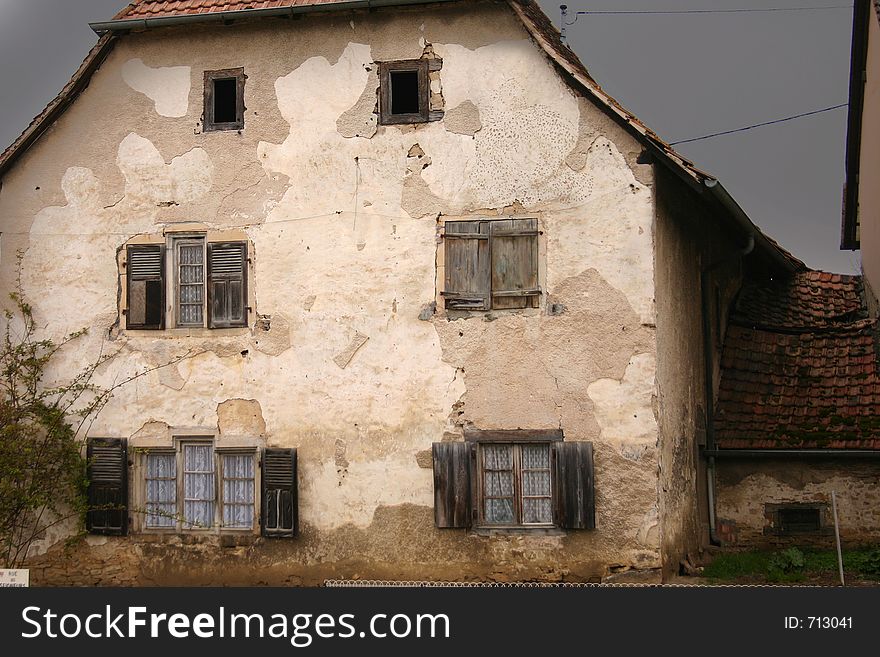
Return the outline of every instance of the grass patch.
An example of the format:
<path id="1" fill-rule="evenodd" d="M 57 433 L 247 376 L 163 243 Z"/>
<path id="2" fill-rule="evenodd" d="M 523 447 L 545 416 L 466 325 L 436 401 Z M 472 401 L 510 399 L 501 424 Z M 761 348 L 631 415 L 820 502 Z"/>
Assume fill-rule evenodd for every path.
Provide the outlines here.
<path id="1" fill-rule="evenodd" d="M 758 580 L 776 583 L 797 583 L 808 579 L 837 578 L 838 567 L 836 551 L 830 550 L 789 548 L 781 551 L 757 551 L 724 553 L 717 556 L 704 570 L 703 575 L 713 580 L 725 582 Z M 880 546 L 869 548 L 845 551 L 843 555 L 845 576 L 858 579 L 880 581 Z"/>

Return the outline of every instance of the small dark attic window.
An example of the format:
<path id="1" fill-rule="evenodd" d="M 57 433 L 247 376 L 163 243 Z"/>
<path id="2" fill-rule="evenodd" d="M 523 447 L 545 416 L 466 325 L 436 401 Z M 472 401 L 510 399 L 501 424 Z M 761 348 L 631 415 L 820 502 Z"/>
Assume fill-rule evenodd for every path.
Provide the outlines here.
<path id="1" fill-rule="evenodd" d="M 407 60 L 409 61 L 379 62 L 380 92 L 380 123 L 384 125 L 420 123 L 430 121 L 428 66 L 427 60 Z"/>
<path id="2" fill-rule="evenodd" d="M 236 98 L 236 92 L 237 82 L 235 78 L 214 79 L 214 114 L 213 118 L 215 123 L 230 123 L 235 122 L 237 117 Z"/>
<path id="3" fill-rule="evenodd" d="M 204 131 L 241 130 L 244 126 L 244 85 L 246 77 L 242 68 L 205 72 L 204 99 Z"/>
<path id="4" fill-rule="evenodd" d="M 415 114 L 420 111 L 419 102 L 419 95 L 418 72 L 417 70 L 390 71 L 391 95 L 391 113 L 395 115 L 404 114 Z"/>

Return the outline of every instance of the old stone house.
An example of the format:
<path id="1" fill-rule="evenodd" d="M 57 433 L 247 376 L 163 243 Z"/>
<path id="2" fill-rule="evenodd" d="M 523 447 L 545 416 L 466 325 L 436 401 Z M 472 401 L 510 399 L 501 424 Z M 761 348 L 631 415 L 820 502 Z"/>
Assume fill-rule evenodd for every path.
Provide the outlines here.
<path id="1" fill-rule="evenodd" d="M 45 584 L 319 584 L 327 578 L 592 581 L 634 573 L 672 574 L 708 541 L 715 500 L 701 451 L 709 444 L 729 309 L 744 280 L 795 276 L 804 266 L 757 229 L 717 180 L 696 168 L 603 92 L 532 0 L 368 1 L 138 0 L 95 29 L 101 38 L 69 84 L 0 159 L 3 288 L 16 280 L 16 250 L 23 249 L 22 284 L 47 335 L 58 337 L 86 325 L 93 330 L 56 364 L 58 377 L 112 352 L 95 381 L 103 386 L 149 370 L 119 390 L 88 430 L 92 503 L 89 537 L 65 551 L 60 542 L 73 527 L 51 528 L 31 559 L 32 581 Z"/>

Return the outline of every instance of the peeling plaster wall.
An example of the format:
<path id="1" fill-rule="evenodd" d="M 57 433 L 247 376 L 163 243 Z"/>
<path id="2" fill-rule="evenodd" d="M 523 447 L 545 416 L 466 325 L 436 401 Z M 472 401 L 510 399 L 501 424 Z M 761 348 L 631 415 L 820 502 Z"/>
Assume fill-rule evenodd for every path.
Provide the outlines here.
<path id="1" fill-rule="evenodd" d="M 767 530 L 770 524 L 765 505 L 796 503 L 827 505 L 826 520 L 831 526 L 831 492 L 836 491 L 841 539 L 845 547 L 866 543 L 875 543 L 880 537 L 880 468 L 875 461 L 837 460 L 810 461 L 789 459 L 735 460 L 726 459 L 718 464 L 717 490 L 718 496 L 717 510 L 722 539 L 729 545 L 761 547 L 801 544 L 813 544 L 833 549 L 834 537 L 831 527 L 822 535 L 777 536 Z"/>
<path id="2" fill-rule="evenodd" d="M 76 548 L 77 576 L 57 545 L 35 560 L 35 583 L 319 583 L 325 576 L 378 578 L 594 580 L 625 570 L 661 567 L 653 250 L 653 168 L 636 163 L 640 145 L 606 115 L 571 91 L 504 4 L 484 4 L 308 16 L 295 21 L 269 19 L 226 27 L 157 30 L 124 37 L 75 104 L 4 179 L 0 202 L 4 236 L 0 275 L 7 286 L 14 280 L 14 249 L 25 248 L 23 283 L 39 322 L 52 337 L 89 325 L 91 333 L 61 355 L 55 377 L 84 366 L 102 351 L 116 355 L 96 375 L 103 386 L 175 360 L 119 388 L 91 428 L 91 435 L 129 437 L 135 446 L 165 444 L 178 428 L 215 432 L 218 442 L 242 440 L 299 450 L 301 537 L 291 541 L 147 536 L 88 541 Z M 563 428 L 566 439 L 594 441 L 599 529 L 560 536 L 480 536 L 432 527 L 431 442 L 459 439 L 463 428 Z M 252 304 L 249 329 L 126 331 L 118 315 L 118 249 L 129 240 L 164 241 L 163 232 L 183 227 L 193 221 L 209 231 L 240 230 L 252 242 Z M 451 319 L 430 309 L 438 294 L 438 218 L 503 216 L 507 211 L 539 218 L 544 294 L 540 309 Z M 431 88 L 451 118 L 416 126 L 378 126 L 375 120 L 376 61 L 413 58 L 433 53 L 443 61 Z M 245 68 L 245 129 L 238 131 L 201 133 L 203 70 Z M 190 84 L 185 104 L 178 85 L 188 67 Z M 565 308 L 560 314 L 545 311 L 551 302 Z"/>

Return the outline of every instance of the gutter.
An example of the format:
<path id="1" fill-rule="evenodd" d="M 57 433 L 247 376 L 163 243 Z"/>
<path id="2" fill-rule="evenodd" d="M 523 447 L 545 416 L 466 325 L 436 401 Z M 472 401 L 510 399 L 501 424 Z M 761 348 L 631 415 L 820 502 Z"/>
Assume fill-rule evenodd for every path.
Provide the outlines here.
<path id="1" fill-rule="evenodd" d="M 880 459 L 880 450 L 838 449 L 826 448 L 828 449 L 719 449 L 705 450 L 704 454 L 710 458 L 770 458 L 789 457 L 804 458 L 842 458 L 865 459 Z"/>
<path id="2" fill-rule="evenodd" d="M 861 144 L 866 75 L 869 26 L 870 15 L 873 11 L 870 0 L 856 0 L 853 12 L 853 23 L 850 65 L 849 96 L 845 165 L 846 172 L 840 250 L 855 250 L 860 248 L 857 232 Z"/>
<path id="3" fill-rule="evenodd" d="M 385 7 L 394 7 L 451 2 L 456 0 L 351 0 L 347 2 L 308 4 L 283 7 L 237 10 L 133 19 L 119 19 L 110 21 L 89 23 L 90 28 L 99 35 L 109 32 L 115 33 L 197 23 L 221 23 L 226 24 L 242 19 L 271 17 L 292 18 L 296 15 L 324 11 L 339 11 Z"/>
<path id="4" fill-rule="evenodd" d="M 756 229 L 746 216 L 749 228 L 747 244 L 744 248 L 701 269 L 700 276 L 700 286 L 703 344 L 707 447 L 704 453 L 708 456 L 707 471 L 707 497 L 709 517 L 709 528 L 710 542 L 714 545 L 720 545 L 716 528 L 715 489 L 715 455 L 716 451 L 714 428 L 714 365 L 711 326 L 711 321 L 709 317 L 710 297 L 708 290 L 711 273 L 727 263 L 746 257 L 754 250 Z M 704 184 L 711 190 L 719 190 L 718 197 L 729 196 L 717 180 L 706 180 Z M 741 209 L 733 202 L 741 214 Z"/>

